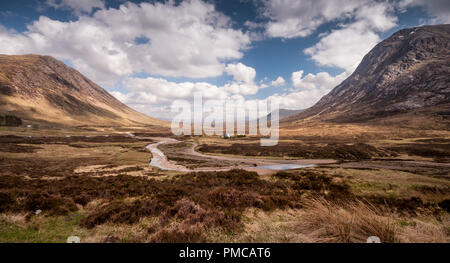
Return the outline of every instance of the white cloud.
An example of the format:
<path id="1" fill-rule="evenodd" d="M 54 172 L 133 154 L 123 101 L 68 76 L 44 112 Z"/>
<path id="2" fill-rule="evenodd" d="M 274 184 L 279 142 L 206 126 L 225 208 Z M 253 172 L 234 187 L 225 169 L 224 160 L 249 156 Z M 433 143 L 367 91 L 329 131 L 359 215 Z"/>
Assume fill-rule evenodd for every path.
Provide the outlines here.
<path id="1" fill-rule="evenodd" d="M 280 108 L 289 109 L 304 109 L 313 105 L 349 76 L 347 72 L 342 73 L 334 77 L 325 72 L 320 72 L 316 74 L 308 74 L 304 76 L 304 71 L 300 70 L 300 71 L 292 73 L 292 78 L 291 78 L 294 89 L 292 89 L 290 93 L 282 94 L 276 94 L 267 98 L 277 100 L 280 105 Z"/>
<path id="2" fill-rule="evenodd" d="M 404 9 L 411 7 L 418 6 L 424 6 L 429 14 L 433 17 L 431 23 L 441 23 L 446 24 L 450 23 L 450 2 L 447 0 L 401 0 L 398 4 L 399 8 Z"/>
<path id="3" fill-rule="evenodd" d="M 253 82 L 255 82 L 256 72 L 254 68 L 245 65 L 241 63 L 235 64 L 228 64 L 225 69 L 225 72 L 233 77 L 233 81 L 231 83 L 227 83 L 223 88 L 226 92 L 234 94 L 247 95 L 252 95 L 257 93 L 260 87 Z"/>
<path id="4" fill-rule="evenodd" d="M 100 0 L 47 0 L 46 4 L 51 7 L 55 8 L 56 9 L 64 9 L 73 10 L 76 15 L 80 15 L 84 13 L 86 13 L 90 14 L 94 9 L 99 8 L 101 9 L 105 7 L 104 1 Z"/>
<path id="5" fill-rule="evenodd" d="M 31 40 L 25 36 L 18 34 L 18 33 L 11 30 L 6 29 L 4 26 L 0 25 L 0 41 L 1 53 L 6 54 L 23 53 L 25 53 L 29 52 L 30 48 Z"/>
<path id="6" fill-rule="evenodd" d="M 178 83 L 165 80 L 167 79 L 150 77 L 144 78 L 128 78 L 123 81 L 123 85 L 127 92 L 125 93 L 117 91 L 111 93 L 122 102 L 148 114 L 153 114 L 158 117 L 162 116 L 166 118 L 170 116 L 168 107 L 163 108 L 177 99 L 192 100 L 195 93 L 202 93 L 204 99 L 213 99 L 217 100 L 234 99 L 245 100 L 243 96 L 256 94 L 261 87 L 253 82 L 257 73 L 254 68 L 245 65 L 241 63 L 236 64 L 228 64 L 225 70 L 227 73 L 233 76 L 233 80 L 222 86 L 218 86 L 204 82 L 184 82 Z M 154 113 L 155 106 L 159 111 Z M 160 112 L 164 108 L 167 112 Z"/>
<path id="7" fill-rule="evenodd" d="M 224 99 L 230 95 L 224 90 L 224 89 L 208 83 L 202 82 L 183 82 L 181 83 L 171 82 L 161 78 L 155 78 L 149 77 L 147 78 L 128 78 L 123 83 L 125 88 L 130 92 L 124 95 L 128 97 L 116 97 L 119 99 L 125 99 L 126 102 L 135 103 L 140 103 L 157 104 L 170 102 L 177 99 L 191 99 L 195 92 L 201 92 L 207 100 L 211 98 Z M 142 94 L 148 94 L 153 96 L 145 96 L 142 98 L 138 97 Z"/>
<path id="8" fill-rule="evenodd" d="M 365 54 L 367 54 L 375 45 L 381 41 L 380 37 L 372 31 L 361 28 L 356 25 L 352 25 L 341 29 L 335 30 L 321 39 L 316 45 L 305 50 L 305 54 L 309 54 L 316 63 L 322 66 L 338 67 L 349 71 L 353 71 L 361 61 Z"/>
<path id="9" fill-rule="evenodd" d="M 165 80 L 167 79 L 150 77 L 144 78 L 128 78 L 123 81 L 123 86 L 129 93 L 113 92 L 114 96 L 125 103 L 138 104 L 150 104 L 155 105 L 165 103 L 169 103 L 174 100 L 179 99 L 192 99 L 194 93 L 201 92 L 205 99 L 217 99 L 222 100 L 231 96 L 256 94 L 260 86 L 254 84 L 254 80 L 256 73 L 254 69 L 241 63 L 237 64 L 231 64 L 227 65 L 227 71 L 234 76 L 234 80 L 220 87 L 206 82 L 184 82 L 178 83 Z"/>
<path id="10" fill-rule="evenodd" d="M 285 84 L 285 79 L 282 77 L 280 75 L 277 79 L 271 82 L 271 86 L 276 87 L 284 86 Z"/>
<path id="11" fill-rule="evenodd" d="M 204 100 L 212 99 L 223 101 L 227 99 L 237 100 L 239 105 L 244 105 L 244 103 L 271 100 L 277 100 L 281 108 L 290 109 L 303 109 L 311 106 L 332 89 L 343 81 L 349 74 L 345 72 L 336 76 L 332 76 L 325 72 L 304 75 L 304 71 L 300 71 L 292 73 L 292 82 L 293 88 L 290 93 L 280 94 L 275 94 L 265 99 L 259 100 L 246 100 L 244 95 L 255 94 L 261 86 L 255 85 L 251 85 L 241 82 L 233 81 L 221 87 L 207 83 L 201 82 L 184 82 L 180 83 L 172 82 L 159 78 L 129 78 L 124 81 L 124 86 L 128 93 L 122 93 L 117 91 L 111 92 L 115 97 L 121 101 L 144 113 L 157 117 L 167 119 L 173 116 L 168 105 L 177 99 L 181 99 L 192 101 L 194 93 L 202 92 Z M 272 82 L 282 83 L 281 76 Z"/>
<path id="12" fill-rule="evenodd" d="M 345 72 L 338 75 L 334 77 L 329 74 L 330 73 L 324 72 L 320 72 L 316 74 L 312 74 L 310 73 L 303 77 L 305 71 L 301 70 L 293 73 L 291 79 L 294 88 L 298 90 L 317 90 L 315 89 L 321 90 L 325 92 L 329 92 L 333 88 L 340 84 L 344 80 L 348 77 L 349 74 Z"/>
<path id="13" fill-rule="evenodd" d="M 203 82 L 183 82 L 181 83 L 171 82 L 164 79 L 148 77 L 149 78 L 129 78 L 124 81 L 124 86 L 127 91 L 126 93 L 115 91 L 111 92 L 118 100 L 142 112 L 152 116 L 161 118 L 168 119 L 172 116 L 169 105 L 175 100 L 180 99 L 192 101 L 194 94 L 200 92 L 203 96 L 204 101 L 210 99 L 223 101 L 229 99 L 245 101 L 243 95 L 253 94 L 257 92 L 259 86 L 242 83 L 232 82 L 221 87 Z"/>
<path id="14" fill-rule="evenodd" d="M 138 5 L 131 3 L 122 4 L 119 9 L 110 8 L 97 11 L 92 16 L 82 15 L 74 22 L 62 22 L 43 17 L 29 25 L 27 31 L 23 33 L 9 32 L 5 30 L 0 30 L 0 48 L 3 53 L 12 54 L 37 53 L 54 56 L 59 59 L 71 60 L 73 65 L 84 74 L 103 85 L 110 85 L 134 72 L 145 72 L 153 75 L 194 78 L 213 77 L 222 75 L 227 60 L 239 59 L 243 56 L 242 51 L 246 49 L 250 42 L 250 37 L 240 30 L 233 29 L 229 18 L 215 10 L 214 5 L 198 0 L 190 0 L 176 5 L 172 2 L 150 4 L 142 3 Z M 143 44 L 135 43 L 135 38 L 144 37 L 149 39 L 148 43 Z"/>
<path id="15" fill-rule="evenodd" d="M 271 20 L 266 26 L 266 33 L 271 37 L 291 38 L 298 37 L 304 37 L 309 35 L 317 29 L 323 23 L 348 17 L 358 8 L 365 5 L 369 0 L 335 0 L 331 1 L 325 0 L 265 0 L 265 15 Z"/>
<path id="16" fill-rule="evenodd" d="M 247 84 L 251 84 L 254 83 L 254 80 L 256 76 L 256 72 L 254 68 L 245 65 L 241 63 L 236 63 L 238 64 L 228 64 L 225 69 L 226 73 L 233 76 L 234 80 L 238 82 L 242 82 Z"/>
<path id="17" fill-rule="evenodd" d="M 367 28 L 373 30 L 377 32 L 383 32 L 391 29 L 397 25 L 396 23 L 398 19 L 393 13 L 394 9 L 392 5 L 388 2 L 375 2 L 363 6 L 356 11 L 355 16 L 356 22 L 353 24 L 359 24 L 360 27 Z"/>
<path id="18" fill-rule="evenodd" d="M 315 62 L 323 66 L 337 67 L 345 70 L 351 72 L 355 69 L 362 59 L 381 39 L 377 33 L 386 31 L 396 26 L 397 17 L 393 16 L 391 12 L 393 11 L 389 3 L 383 2 L 366 5 L 358 9 L 355 15 L 355 21 L 349 24 L 341 25 L 341 28 L 334 30 L 330 33 L 323 36 L 317 44 L 305 50 L 305 54 L 310 55 Z"/>
<path id="19" fill-rule="evenodd" d="M 252 84 L 242 83 L 234 82 L 225 85 L 224 88 L 227 92 L 234 94 L 247 95 L 253 95 L 257 93 L 259 89 L 259 86 Z"/>

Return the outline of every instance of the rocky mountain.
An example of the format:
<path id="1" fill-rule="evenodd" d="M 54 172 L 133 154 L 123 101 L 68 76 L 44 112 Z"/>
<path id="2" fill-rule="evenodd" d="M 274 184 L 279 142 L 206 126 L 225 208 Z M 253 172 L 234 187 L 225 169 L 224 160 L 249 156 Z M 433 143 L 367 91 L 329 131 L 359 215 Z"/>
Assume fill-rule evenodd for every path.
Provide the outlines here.
<path id="1" fill-rule="evenodd" d="M 293 116 L 302 112 L 304 110 L 295 110 L 283 109 L 279 109 L 278 112 L 278 116 L 279 120 L 281 120 L 287 118 L 291 116 Z M 270 120 L 273 112 L 267 115 L 267 119 Z"/>
<path id="2" fill-rule="evenodd" d="M 317 120 L 339 122 L 361 122 L 384 118 L 401 114 L 418 111 L 438 115 L 446 115 L 450 107 L 450 25 L 438 25 L 434 26 L 426 26 L 400 30 L 373 48 L 364 58 L 353 74 L 320 100 L 317 104 L 295 116 L 285 119 L 286 122 L 305 120 Z"/>
<path id="3" fill-rule="evenodd" d="M 284 119 L 297 114 L 301 113 L 304 110 L 295 110 L 283 109 L 279 109 L 278 114 L 280 120 Z M 268 119 L 272 118 L 271 117 L 271 112 L 268 116 Z"/>
<path id="4" fill-rule="evenodd" d="M 0 114 L 7 114 L 16 116 L 31 122 L 67 125 L 71 126 L 82 125 L 106 125 L 110 126 L 137 125 L 164 125 L 165 123 L 159 120 L 151 118 L 128 107 L 119 101 L 103 89 L 77 71 L 67 66 L 63 63 L 49 56 L 29 55 L 14 56 L 0 55 Z"/>

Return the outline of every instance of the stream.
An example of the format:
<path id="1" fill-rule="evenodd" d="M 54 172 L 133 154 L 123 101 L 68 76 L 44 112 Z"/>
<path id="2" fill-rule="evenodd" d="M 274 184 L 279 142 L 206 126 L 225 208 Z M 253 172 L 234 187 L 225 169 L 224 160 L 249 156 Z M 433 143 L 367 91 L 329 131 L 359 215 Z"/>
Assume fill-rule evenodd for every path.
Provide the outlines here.
<path id="1" fill-rule="evenodd" d="M 245 158 L 245 159 L 237 157 L 221 156 L 205 154 L 195 151 L 195 142 L 192 147 L 185 155 L 199 156 L 211 159 L 219 160 L 224 160 L 234 162 L 240 165 L 227 167 L 214 167 L 206 168 L 190 169 L 184 166 L 176 164 L 173 162 L 168 160 L 166 155 L 157 147 L 162 144 L 173 144 L 180 143 L 180 141 L 170 138 L 156 137 L 158 138 L 150 138 L 157 142 L 150 144 L 146 147 L 152 154 L 152 158 L 149 165 L 164 170 L 168 170 L 184 172 L 207 171 L 224 171 L 238 168 L 253 171 L 260 173 L 264 171 L 271 171 L 297 169 L 311 167 L 321 164 L 335 163 L 335 160 L 290 160 L 268 159 Z"/>

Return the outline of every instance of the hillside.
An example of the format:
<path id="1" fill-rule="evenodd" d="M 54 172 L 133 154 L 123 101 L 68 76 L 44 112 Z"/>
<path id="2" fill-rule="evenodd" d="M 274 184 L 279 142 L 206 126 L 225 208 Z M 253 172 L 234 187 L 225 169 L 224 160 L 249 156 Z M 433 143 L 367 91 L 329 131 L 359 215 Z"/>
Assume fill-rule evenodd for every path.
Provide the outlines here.
<path id="1" fill-rule="evenodd" d="M 390 119 L 393 123 L 405 120 L 411 122 L 417 116 L 429 116 L 437 120 L 448 120 L 450 105 L 450 25 L 439 25 L 435 26 L 426 26 L 400 30 L 373 48 L 364 58 L 353 74 L 320 100 L 317 104 L 299 114 L 286 118 L 284 123 L 314 120 L 342 123 L 381 121 Z M 404 119 L 399 117 L 404 115 Z"/>
<path id="2" fill-rule="evenodd" d="M 165 122 L 144 115 L 126 106 L 100 87 L 77 71 L 67 66 L 63 63 L 49 56 L 29 55 L 14 56 L 0 55 L 0 113 L 14 115 L 32 123 L 41 123 L 73 126 L 84 125 L 129 126 L 166 125 Z"/>
<path id="3" fill-rule="evenodd" d="M 280 109 L 279 108 L 278 113 L 279 120 L 281 120 L 285 118 L 287 118 L 294 115 L 301 113 L 304 110 L 294 110 L 284 109 Z M 270 113 L 267 115 L 267 119 L 271 119 L 272 113 Z"/>

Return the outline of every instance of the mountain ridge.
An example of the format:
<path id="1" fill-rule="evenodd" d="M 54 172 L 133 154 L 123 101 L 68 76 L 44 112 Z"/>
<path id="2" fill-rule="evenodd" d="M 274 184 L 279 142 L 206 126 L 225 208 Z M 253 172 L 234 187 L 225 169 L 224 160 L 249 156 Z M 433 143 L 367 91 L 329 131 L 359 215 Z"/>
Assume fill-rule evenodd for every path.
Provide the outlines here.
<path id="1" fill-rule="evenodd" d="M 83 125 L 140 126 L 151 125 L 166 126 L 165 122 L 149 117 L 130 108 L 119 101 L 105 90 L 77 71 L 52 57 L 31 54 L 29 55 L 0 55 L 0 112 L 15 115 L 28 121 L 73 126 Z"/>
<path id="2" fill-rule="evenodd" d="M 353 74 L 321 99 L 315 105 L 296 115 L 286 118 L 285 122 L 308 120 L 316 120 L 336 122 L 362 122 L 395 115 L 429 107 L 447 109 L 450 103 L 450 25 L 436 25 L 402 29 L 377 45 L 365 56 Z"/>

